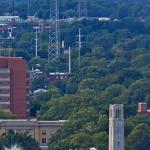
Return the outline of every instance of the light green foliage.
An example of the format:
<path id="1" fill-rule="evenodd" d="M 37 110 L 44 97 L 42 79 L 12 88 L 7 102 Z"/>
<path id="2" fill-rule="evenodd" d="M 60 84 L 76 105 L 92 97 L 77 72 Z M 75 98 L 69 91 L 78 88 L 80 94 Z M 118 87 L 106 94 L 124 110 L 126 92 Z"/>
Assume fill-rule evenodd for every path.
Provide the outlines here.
<path id="1" fill-rule="evenodd" d="M 6 112 L 1 109 L 0 110 L 0 119 L 15 119 L 17 117 L 9 112 Z"/>

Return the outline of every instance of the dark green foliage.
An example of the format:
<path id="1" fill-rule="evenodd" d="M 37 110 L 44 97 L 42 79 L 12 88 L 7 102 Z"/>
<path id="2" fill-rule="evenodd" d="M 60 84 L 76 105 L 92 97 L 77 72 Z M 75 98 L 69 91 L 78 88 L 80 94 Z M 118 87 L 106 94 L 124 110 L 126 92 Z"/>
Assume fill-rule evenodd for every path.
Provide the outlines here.
<path id="1" fill-rule="evenodd" d="M 40 150 L 40 149 L 37 142 L 27 133 L 14 133 L 14 131 L 10 130 L 8 132 L 3 134 L 0 139 L 1 142 L 5 147 L 10 148 L 16 144 L 25 150 Z M 2 148 L 1 150 L 3 150 Z"/>
<path id="2" fill-rule="evenodd" d="M 36 78 L 35 78 L 32 84 L 31 89 L 33 91 L 41 88 L 45 89 L 48 85 L 48 80 L 46 78 L 42 77 L 38 77 Z"/>
<path id="3" fill-rule="evenodd" d="M 128 135 L 127 142 L 127 150 L 140 150 L 147 149 L 150 145 L 150 126 L 147 124 L 141 124 L 137 126 L 133 129 L 133 131 Z"/>

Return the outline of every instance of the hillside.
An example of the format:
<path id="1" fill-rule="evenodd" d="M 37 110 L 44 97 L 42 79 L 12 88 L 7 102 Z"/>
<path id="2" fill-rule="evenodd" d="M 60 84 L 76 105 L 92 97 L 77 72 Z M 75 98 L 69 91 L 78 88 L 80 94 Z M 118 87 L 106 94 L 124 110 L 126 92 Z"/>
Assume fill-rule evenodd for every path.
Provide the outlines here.
<path id="1" fill-rule="evenodd" d="M 66 82 L 66 85 L 62 84 L 57 86 L 61 92 L 55 96 L 51 98 L 48 102 L 43 104 L 39 114 L 39 118 L 48 120 L 67 119 L 69 122 L 64 129 L 57 134 L 50 143 L 50 149 L 56 150 L 57 149 L 78 149 L 85 150 L 90 147 L 94 146 L 100 150 L 107 150 L 108 138 L 108 112 L 109 104 L 118 103 L 123 103 L 125 106 L 126 128 L 127 149 L 131 150 L 128 142 L 134 140 L 129 136 L 133 134 L 135 129 L 141 124 L 145 124 L 149 126 L 150 117 L 145 117 L 137 116 L 137 103 L 143 101 L 150 103 L 150 51 L 149 42 L 150 38 L 149 33 L 149 29 L 145 28 L 144 24 L 137 20 L 126 18 L 117 22 L 101 23 L 93 21 L 93 22 L 83 22 L 78 26 L 85 30 L 85 23 L 88 30 L 88 41 L 90 41 L 89 45 L 84 47 L 82 51 L 81 66 L 79 70 L 76 68 L 77 64 L 75 54 L 73 54 L 73 73 Z M 66 89 L 63 96 L 60 96 L 63 89 Z M 76 49 L 73 49 L 73 53 L 76 53 Z M 137 146 L 135 146 L 135 150 L 137 150 Z"/>
<path id="2" fill-rule="evenodd" d="M 65 41 L 65 51 L 70 45 L 72 52 L 72 74 L 64 81 L 49 85 L 45 78 L 38 78 L 34 80 L 30 88 L 31 91 L 46 87 L 49 92 L 35 99 L 31 99 L 30 108 L 30 112 L 32 116 L 36 116 L 42 120 L 68 120 L 66 126 L 57 133 L 52 139 L 49 144 L 49 150 L 87 150 L 91 147 L 95 147 L 99 150 L 108 150 L 108 109 L 110 104 L 116 103 L 120 103 L 124 104 L 125 110 L 125 130 L 126 150 L 142 150 L 149 149 L 150 145 L 150 117 L 137 114 L 137 106 L 138 102 L 147 102 L 150 107 L 150 22 L 150 5 L 148 0 L 142 1 L 138 0 L 125 2 L 112 0 L 113 1 L 89 0 L 88 7 L 88 17 L 110 17 L 110 21 L 87 20 L 83 20 L 79 22 L 68 23 L 60 22 L 60 41 Z M 38 51 L 39 58 L 34 58 L 34 49 L 32 48 L 33 43 L 31 34 L 33 30 L 32 24 L 24 23 L 15 30 L 15 38 L 12 44 L 12 55 L 21 56 L 28 61 L 29 68 L 36 67 L 45 73 L 58 71 L 63 72 L 68 72 L 68 61 L 61 48 L 61 57 L 47 64 L 48 31 L 43 31 L 40 35 L 40 48 Z M 60 2 L 60 18 L 77 17 L 77 0 L 65 0 Z M 31 14 L 46 20 L 49 16 L 48 12 L 49 6 L 48 0 L 39 0 L 32 3 L 31 8 Z M 81 64 L 78 68 L 78 49 L 76 44 L 77 40 L 76 36 L 80 27 L 82 34 L 87 36 L 82 40 L 86 43 L 82 45 L 81 56 Z M 27 10 L 21 8 L 26 8 L 26 3 L 16 5 L 16 14 L 23 18 L 27 17 Z M 2 15 L 10 7 L 1 7 L 0 12 Z M 6 49 L 8 45 L 2 45 L 2 49 Z"/>
<path id="3" fill-rule="evenodd" d="M 117 17 L 119 9 L 119 21 L 115 22 L 111 21 L 112 22 L 83 21 L 79 24 L 67 25 L 62 26 L 63 30 L 72 34 L 68 37 L 64 36 L 65 41 L 71 37 L 75 37 L 76 34 L 79 27 L 82 29 L 82 33 L 86 33 L 88 44 L 84 46 L 82 50 L 81 65 L 80 69 L 76 68 L 77 64 L 76 50 L 73 43 L 73 73 L 66 82 L 57 86 L 59 93 L 55 96 L 52 95 L 50 100 L 44 104 L 40 110 L 39 118 L 48 120 L 57 119 L 66 119 L 70 121 L 52 140 L 49 145 L 49 149 L 57 150 L 58 149 L 75 149 L 86 150 L 93 146 L 100 150 L 108 150 L 108 110 L 109 104 L 116 103 L 123 103 L 125 106 L 125 116 L 126 118 L 125 122 L 126 150 L 142 150 L 145 144 L 145 148 L 149 146 L 149 141 L 141 140 L 144 138 L 150 139 L 150 135 L 146 134 L 142 135 L 142 131 L 146 133 L 146 130 L 141 131 L 142 126 L 146 126 L 149 133 L 150 129 L 150 118 L 146 116 L 137 116 L 137 103 L 141 101 L 147 102 L 149 105 L 150 101 L 150 51 L 149 42 L 150 38 L 149 33 L 150 33 L 147 12 L 149 11 L 144 9 L 147 5 L 143 5 L 135 4 L 128 8 L 129 4 L 115 4 L 114 8 L 118 8 L 110 12 L 112 17 L 113 12 Z M 130 16 L 129 10 L 138 10 L 138 14 L 134 11 L 134 15 Z M 106 13 L 111 9 L 108 4 L 103 7 L 107 8 Z M 73 42 L 69 40 L 67 43 L 68 46 Z M 140 142 L 136 143 L 137 138 Z M 141 6 L 143 9 L 137 9 Z M 140 21 L 142 17 L 144 21 Z M 143 10 L 146 12 L 143 14 Z"/>

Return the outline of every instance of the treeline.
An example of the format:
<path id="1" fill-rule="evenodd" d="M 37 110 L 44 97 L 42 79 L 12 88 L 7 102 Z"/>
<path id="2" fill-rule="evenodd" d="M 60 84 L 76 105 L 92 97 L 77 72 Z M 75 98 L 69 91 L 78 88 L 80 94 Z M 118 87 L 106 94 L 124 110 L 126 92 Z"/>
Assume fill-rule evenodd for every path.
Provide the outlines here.
<path id="1" fill-rule="evenodd" d="M 91 17 L 107 17 L 116 18 L 135 17 L 140 18 L 147 17 L 149 16 L 150 2 L 149 0 L 141 1 L 143 0 L 123 0 L 125 1 L 119 0 L 105 0 L 107 1 L 101 0 L 94 0 L 92 1 L 88 0 L 88 16 Z M 46 19 L 50 18 L 49 17 L 49 11 L 50 1 L 48 0 L 34 0 L 30 1 L 29 9 L 30 9 L 29 13 L 30 15 L 34 15 L 39 18 Z M 78 17 L 78 0 L 70 0 L 72 1 L 66 0 L 61 0 L 63 1 L 59 1 L 60 17 L 60 18 L 77 17 Z M 19 15 L 22 18 L 27 18 L 28 12 L 28 1 L 19 1 L 15 3 L 15 15 Z M 1 1 L 0 4 L 1 5 L 0 12 L 1 15 L 5 13 L 12 13 L 12 1 Z"/>

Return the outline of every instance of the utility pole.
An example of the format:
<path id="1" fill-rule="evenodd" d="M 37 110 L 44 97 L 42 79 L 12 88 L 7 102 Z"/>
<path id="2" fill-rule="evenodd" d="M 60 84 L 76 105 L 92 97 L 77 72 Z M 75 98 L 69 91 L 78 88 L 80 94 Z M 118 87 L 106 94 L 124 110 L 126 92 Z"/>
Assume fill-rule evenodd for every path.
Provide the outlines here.
<path id="1" fill-rule="evenodd" d="M 14 17 L 15 13 L 15 0 L 12 0 L 12 14 Z"/>
<path id="2" fill-rule="evenodd" d="M 4 30 L 2 29 L 0 37 L 0 56 L 2 56 L 2 44 L 6 42 L 8 46 L 8 53 L 7 54 L 10 58 L 11 52 L 11 44 L 14 39 L 13 35 L 12 37 L 13 32 L 13 28 L 11 27 L 7 29 L 7 31 L 8 37 L 3 36 L 3 34 Z M 5 34 L 5 33 L 4 32 L 4 34 Z"/>
<path id="3" fill-rule="evenodd" d="M 3 30 L 4 29 L 0 30 L 0 56 L 2 56 L 2 42 L 3 44 L 2 37 Z"/>
<path id="4" fill-rule="evenodd" d="M 28 11 L 28 19 L 30 15 L 30 0 L 28 0 L 28 5 L 27 3 Z"/>
<path id="5" fill-rule="evenodd" d="M 35 30 L 33 31 L 35 34 L 35 38 L 32 39 L 35 41 L 35 47 L 34 45 L 35 49 L 35 56 L 37 59 L 38 55 L 38 50 L 39 44 L 38 43 L 39 39 L 38 35 L 39 37 L 39 31 L 40 33 L 39 28 L 40 30 L 39 26 L 37 26 L 33 28 Z"/>
<path id="6" fill-rule="evenodd" d="M 82 44 L 81 39 L 82 41 L 81 36 L 81 29 L 79 28 L 78 42 L 79 47 L 77 48 L 79 48 L 78 51 L 78 65 L 80 69 L 80 65 L 81 53 Z"/>
<path id="7" fill-rule="evenodd" d="M 78 18 L 81 18 L 81 1 L 79 0 L 78 5 Z"/>
<path id="8" fill-rule="evenodd" d="M 81 28 L 79 28 L 78 35 L 77 34 L 78 39 L 78 43 L 77 41 L 78 47 L 78 67 L 80 68 L 81 52 L 82 46 L 83 43 L 87 43 L 86 42 L 82 42 L 82 37 L 85 37 L 85 35 L 82 35 L 81 32 Z"/>
<path id="9" fill-rule="evenodd" d="M 0 40 L 0 58 L 2 55 L 2 42 Z"/>
<path id="10" fill-rule="evenodd" d="M 59 13 L 58 0 L 50 0 L 50 16 L 49 31 L 49 37 L 48 52 L 48 62 L 52 61 L 59 57 L 60 53 L 60 47 L 59 43 L 60 45 L 59 38 L 60 31 L 59 22 Z"/>
<path id="11" fill-rule="evenodd" d="M 11 43 L 13 39 L 12 34 L 12 28 L 8 28 L 8 32 L 9 36 L 8 35 L 9 45 L 9 52 L 8 56 L 10 57 L 11 53 Z"/>
<path id="12" fill-rule="evenodd" d="M 79 20 L 81 18 L 86 18 L 87 16 L 87 0 L 79 0 L 78 3 L 78 16 Z"/>
<path id="13" fill-rule="evenodd" d="M 69 76 L 71 73 L 71 47 L 69 45 Z"/>

